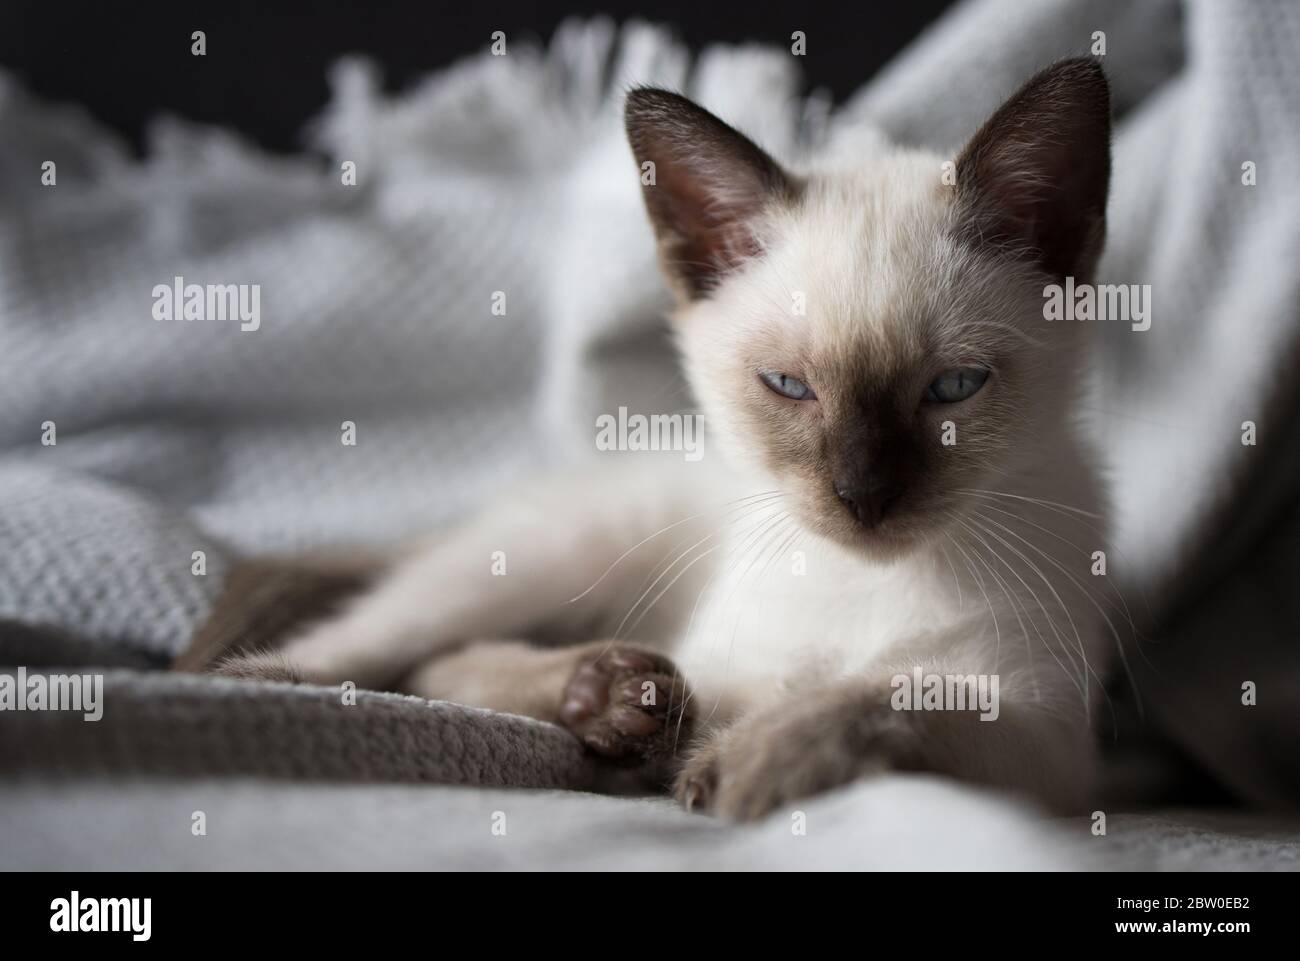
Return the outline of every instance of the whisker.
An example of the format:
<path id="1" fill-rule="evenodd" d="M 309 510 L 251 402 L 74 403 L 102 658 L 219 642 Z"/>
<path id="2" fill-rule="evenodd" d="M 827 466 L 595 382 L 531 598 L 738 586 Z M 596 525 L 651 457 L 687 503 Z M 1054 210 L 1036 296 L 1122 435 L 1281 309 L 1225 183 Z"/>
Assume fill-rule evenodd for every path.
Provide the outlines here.
<path id="1" fill-rule="evenodd" d="M 628 630 L 633 632 L 662 597 L 696 564 L 719 549 L 722 545 L 715 545 L 695 557 L 683 567 L 641 612 Z M 621 626 L 619 633 L 621 635 Z"/>
<path id="2" fill-rule="evenodd" d="M 1121 634 L 1117 629 L 1106 612 L 1092 595 L 1086 584 L 1043 549 L 995 520 L 981 515 L 985 520 L 999 527 L 1009 535 L 1016 538 L 1038 553 L 1059 570 L 1076 586 L 1084 597 L 1094 608 L 1103 619 L 1115 640 L 1119 655 L 1135 697 L 1139 716 L 1145 717 L 1144 708 L 1140 694 L 1125 653 Z"/>
<path id="3" fill-rule="evenodd" d="M 638 549 L 657 537 L 684 524 L 710 515 L 711 511 L 702 511 L 668 525 L 649 535 L 630 548 L 617 558 L 594 583 L 580 594 L 565 603 L 573 603 L 580 600 L 589 594 L 623 561 Z M 781 491 L 769 491 L 749 495 L 721 506 L 726 507 L 737 504 L 757 498 L 771 498 L 785 495 Z"/>
<path id="4" fill-rule="evenodd" d="M 1092 554 L 1086 549 L 1055 531 L 1043 525 L 1038 524 L 1018 514 L 988 504 L 984 510 L 990 510 L 1026 524 L 1047 534 L 1073 548 L 1089 558 Z M 1139 638 L 1144 636 L 1137 626 L 1127 602 L 1122 593 L 1111 578 L 1107 578 L 1106 584 L 1115 594 L 1119 604 L 1122 608 L 1130 629 Z M 989 517 L 980 510 L 974 512 L 990 521 L 995 520 Z M 1014 533 L 1008 529 L 1007 533 Z"/>
<path id="5" fill-rule="evenodd" d="M 1022 553 L 993 530 L 980 523 L 972 517 L 971 521 L 983 531 L 996 539 L 1015 554 L 1028 565 L 1032 573 L 1036 574 L 1048 589 L 1065 615 L 1075 637 L 1086 671 L 1088 666 L 1087 656 L 1082 637 L 1067 606 L 1053 585 L 1034 561 Z"/>
<path id="6" fill-rule="evenodd" d="M 985 588 L 983 578 L 975 568 L 969 556 L 951 533 L 943 531 L 962 556 L 968 568 L 971 572 L 988 606 L 995 630 L 996 641 L 995 654 L 995 664 L 1000 659 L 1001 637 L 1001 630 L 994 606 Z M 1028 639 L 1026 634 L 1026 643 L 1028 652 Z"/>
<path id="7" fill-rule="evenodd" d="M 1061 541 L 1085 555 L 1092 556 L 1088 550 L 1048 527 L 1036 523 L 1014 512 L 988 504 L 983 506 L 985 510 L 991 510 L 1033 527 Z M 1126 599 L 1112 578 L 1107 578 L 1107 585 L 1114 592 L 1128 622 L 1129 627 L 1138 641 L 1152 641 L 1138 627 Z M 1122 557 L 1122 553 L 1107 543 L 1105 549 L 1111 551 Z M 975 513 L 982 513 L 978 509 Z M 1148 605 L 1148 615 L 1150 610 Z"/>
<path id="8" fill-rule="evenodd" d="M 678 554 L 646 588 L 632 605 L 614 633 L 612 640 L 616 640 L 624 636 L 623 631 L 632 615 L 654 588 L 687 556 L 694 550 L 717 537 L 720 531 L 715 531 L 701 538 Z M 760 513 L 775 508 L 780 512 L 779 506 L 770 500 L 763 502 L 757 506 L 749 505 L 748 514 Z M 638 625 L 647 612 L 663 594 L 661 591 L 636 620 Z M 681 577 L 680 573 L 670 582 L 669 588 Z M 692 567 L 699 557 L 688 563 L 687 568 Z M 762 518 L 755 526 L 760 526 L 765 522 L 766 518 Z M 710 548 L 708 554 L 717 548 Z"/>
<path id="9" fill-rule="evenodd" d="M 958 523 L 974 536 L 991 556 L 1006 568 L 1026 590 L 1037 605 L 1054 637 L 1062 644 L 1062 650 L 1074 665 L 1074 660 L 1068 649 L 1068 645 L 1062 635 L 1054 620 L 1036 593 L 1013 566 L 974 529 L 959 518 Z M 1086 673 L 1085 684 L 1081 686 L 1079 679 L 1063 664 L 1031 617 L 1030 622 L 1043 645 L 1066 676 L 1076 688 L 1083 700 L 1086 716 L 1090 717 L 1090 710 L 1086 690 Z"/>
<path id="10" fill-rule="evenodd" d="M 1051 507 L 1071 513 L 1095 519 L 1102 520 L 1101 515 L 1058 502 L 999 491 L 994 491 L 983 489 L 965 489 L 955 488 L 955 492 L 976 495 L 982 495 L 998 497 L 1004 497 L 1024 501 L 1045 507 Z"/>

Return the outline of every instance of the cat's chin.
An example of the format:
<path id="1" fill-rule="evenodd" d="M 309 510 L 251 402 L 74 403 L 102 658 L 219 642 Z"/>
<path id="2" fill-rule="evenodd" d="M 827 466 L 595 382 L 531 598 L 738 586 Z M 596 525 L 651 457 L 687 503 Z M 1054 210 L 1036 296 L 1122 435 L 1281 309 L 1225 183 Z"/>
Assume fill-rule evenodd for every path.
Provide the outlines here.
<path id="1" fill-rule="evenodd" d="M 921 551 L 932 540 L 923 533 L 902 523 L 873 528 L 856 525 L 829 524 L 824 521 L 810 526 L 826 540 L 848 555 L 863 562 L 878 564 L 890 564 L 905 560 Z"/>
<path id="2" fill-rule="evenodd" d="M 864 531 L 851 548 L 862 559 L 871 563 L 890 564 L 905 560 L 919 552 L 926 540 L 914 534 L 893 533 L 873 531 Z"/>

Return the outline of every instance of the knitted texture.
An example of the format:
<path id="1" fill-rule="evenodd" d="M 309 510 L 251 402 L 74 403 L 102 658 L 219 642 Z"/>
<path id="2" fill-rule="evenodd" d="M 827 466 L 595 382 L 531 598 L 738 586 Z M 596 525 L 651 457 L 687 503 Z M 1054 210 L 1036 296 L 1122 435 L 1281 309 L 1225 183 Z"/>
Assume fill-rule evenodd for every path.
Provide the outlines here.
<path id="1" fill-rule="evenodd" d="M 201 622 L 223 580 L 226 554 L 209 538 L 199 533 L 182 515 L 153 500 L 109 482 L 98 481 L 83 474 L 14 465 L 1 471 L 4 505 L 0 513 L 0 619 L 71 628 L 81 638 L 144 653 L 164 662 Z M 0 627 L 0 652 L 8 653 L 8 632 Z M 0 662 L 15 663 L 7 657 L 0 656 Z"/>
<path id="2" fill-rule="evenodd" d="M 772 48 L 709 49 L 693 62 L 662 30 L 600 22 L 567 24 L 544 53 L 516 45 L 506 57 L 476 56 L 398 98 L 385 98 L 369 65 L 347 60 L 333 72 L 334 99 L 312 128 L 313 141 L 331 160 L 269 158 L 228 133 L 164 119 L 155 124 L 147 161 L 133 163 L 110 135 L 76 112 L 35 103 L 12 78 L 0 78 L 0 122 L 15 134 L 0 144 L 0 168 L 11 187 L 0 199 L 0 592 L 4 614 L 49 617 L 74 632 L 178 650 L 210 586 L 185 582 L 194 527 L 246 551 L 354 541 L 379 542 L 436 526 L 548 462 L 590 452 L 594 414 L 684 402 L 660 318 L 666 301 L 619 116 L 622 90 L 635 81 L 684 89 L 788 159 L 873 123 L 904 142 L 954 149 L 1031 70 L 1104 34 L 1119 115 L 1110 235 L 1102 280 L 1151 283 L 1156 311 L 1150 332 L 1110 331 L 1098 372 L 1107 388 L 1094 418 L 1115 479 L 1121 576 L 1150 588 L 1168 579 L 1189 531 L 1222 492 L 1215 485 L 1243 455 L 1238 425 L 1258 412 L 1288 345 L 1300 279 L 1286 260 L 1300 232 L 1295 181 L 1283 174 L 1298 145 L 1296 45 L 1300 13 L 1287 2 L 1202 4 L 985 0 L 960 6 L 829 121 L 820 102 L 797 99 L 797 58 Z M 235 321 L 154 321 L 151 290 L 180 276 L 189 284 L 261 284 L 261 328 L 243 332 Z M 142 525 L 128 508 L 103 514 L 96 551 L 69 552 L 67 539 L 39 533 L 58 514 L 72 531 L 92 527 L 91 487 L 113 481 L 174 512 Z M 60 601 L 105 565 L 125 582 L 90 604 Z M 67 585 L 62 595 L 25 590 L 38 571 Z M 30 498 L 31 474 L 11 466 L 50 470 L 42 499 Z M 58 185 L 46 188 L 33 173 L 46 158 L 58 162 Z M 1241 162 L 1257 164 L 1258 186 L 1241 185 Z M 57 425 L 57 445 L 40 445 L 44 423 Z M 343 422 L 356 424 L 356 446 L 340 443 Z M 356 163 L 356 187 L 343 184 L 343 162 Z"/>
<path id="3" fill-rule="evenodd" d="M 174 654 L 183 648 L 220 581 L 220 563 L 204 581 L 190 580 L 191 551 L 211 548 L 201 529 L 240 551 L 284 550 L 354 542 L 384 543 L 454 518 L 504 483 L 576 454 L 593 454 L 594 417 L 619 405 L 661 411 L 677 379 L 662 320 L 665 303 L 631 153 L 623 142 L 620 90 L 633 79 L 690 87 L 743 123 L 758 122 L 779 144 L 793 140 L 796 68 L 774 50 L 712 51 L 687 84 L 688 59 L 663 30 L 596 23 L 565 26 L 545 53 L 519 46 L 454 67 L 399 99 L 383 99 L 370 66 L 346 60 L 333 72 L 334 100 L 313 127 L 314 143 L 332 159 L 273 159 L 224 132 L 164 119 L 153 128 L 147 161 L 132 163 L 109 134 L 73 110 L 47 108 L 0 75 L 0 125 L 19 134 L 0 142 L 0 171 L 17 186 L 0 200 L 0 615 L 53 624 L 77 634 Z M 178 278 L 186 284 L 260 284 L 260 327 L 245 331 L 238 320 L 155 320 L 152 290 Z M 46 158 L 58 163 L 55 187 L 30 176 Z M 356 164 L 356 186 L 344 185 L 343 163 Z M 343 444 L 345 421 L 355 425 L 355 445 Z"/>
<path id="4" fill-rule="evenodd" d="M 288 684 L 253 684 L 220 678 L 116 670 L 104 673 L 101 720 L 90 722 L 77 712 L 31 711 L 7 713 L 0 727 L 0 773 L 54 776 L 122 774 L 166 776 L 256 776 L 265 778 L 438 783 L 492 786 L 585 789 L 597 785 L 601 768 L 571 735 L 559 728 L 530 719 L 399 695 L 360 691 L 347 696 L 342 689 Z M 599 784 L 608 790 L 617 784 L 606 776 Z"/>

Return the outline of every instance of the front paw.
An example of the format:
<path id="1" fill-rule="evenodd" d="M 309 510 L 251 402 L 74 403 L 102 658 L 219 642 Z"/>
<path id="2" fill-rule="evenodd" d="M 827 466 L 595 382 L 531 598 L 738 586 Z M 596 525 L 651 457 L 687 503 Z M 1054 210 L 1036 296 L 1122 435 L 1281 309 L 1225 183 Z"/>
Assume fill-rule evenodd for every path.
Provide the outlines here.
<path id="1" fill-rule="evenodd" d="M 601 644 L 580 661 L 565 686 L 559 714 L 561 722 L 590 749 L 607 758 L 632 762 L 653 761 L 674 755 L 677 743 L 685 743 L 693 729 L 689 692 L 683 678 L 671 660 L 655 652 L 624 644 Z"/>
<path id="2" fill-rule="evenodd" d="M 864 705 L 861 697 L 842 699 L 832 698 L 808 704 L 791 702 L 745 717 L 701 746 L 687 761 L 676 782 L 676 796 L 687 809 L 706 811 L 731 820 L 753 821 L 798 800 L 807 798 L 872 774 L 892 769 L 915 769 L 921 766 L 922 740 L 908 717 L 883 706 Z"/>

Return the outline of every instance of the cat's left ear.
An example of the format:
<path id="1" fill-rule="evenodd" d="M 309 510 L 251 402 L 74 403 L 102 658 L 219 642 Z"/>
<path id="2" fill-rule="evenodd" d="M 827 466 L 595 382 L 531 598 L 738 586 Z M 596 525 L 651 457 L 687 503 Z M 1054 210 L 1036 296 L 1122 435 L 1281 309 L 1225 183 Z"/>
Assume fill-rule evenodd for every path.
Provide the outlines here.
<path id="1" fill-rule="evenodd" d="M 1033 77 L 990 118 L 966 146 L 957 160 L 957 189 L 971 233 L 981 244 L 991 244 L 1031 259 L 1051 276 L 1088 280 L 1104 244 L 1106 206 L 1110 173 L 1110 93 L 1101 65 L 1088 57 L 1059 61 Z"/>
<path id="2" fill-rule="evenodd" d="M 688 301 L 706 295 L 724 275 L 760 252 L 760 244 L 755 232 L 756 221 L 769 204 L 795 197 L 797 184 L 771 157 L 749 139 L 692 101 L 665 90 L 645 88 L 629 92 L 624 112 L 628 139 L 640 168 L 645 202 L 659 241 L 662 262 L 679 295 Z"/>

